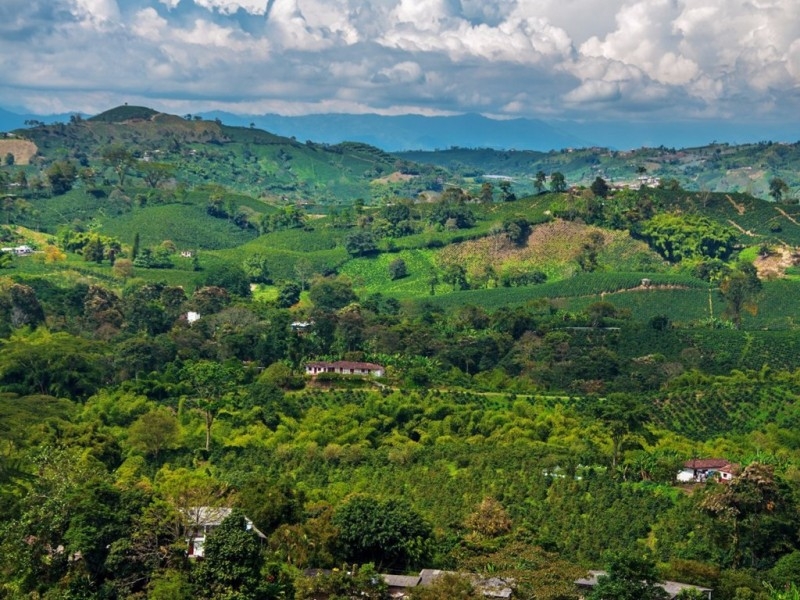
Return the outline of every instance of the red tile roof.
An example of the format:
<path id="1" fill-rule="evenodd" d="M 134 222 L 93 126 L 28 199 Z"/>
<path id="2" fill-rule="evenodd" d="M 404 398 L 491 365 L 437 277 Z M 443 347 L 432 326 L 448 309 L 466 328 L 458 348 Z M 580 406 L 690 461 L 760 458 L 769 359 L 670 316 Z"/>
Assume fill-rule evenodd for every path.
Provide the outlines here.
<path id="1" fill-rule="evenodd" d="M 718 469 L 731 465 L 730 461 L 723 459 L 710 458 L 712 459 L 692 459 L 684 462 L 684 467 L 691 469 Z"/>

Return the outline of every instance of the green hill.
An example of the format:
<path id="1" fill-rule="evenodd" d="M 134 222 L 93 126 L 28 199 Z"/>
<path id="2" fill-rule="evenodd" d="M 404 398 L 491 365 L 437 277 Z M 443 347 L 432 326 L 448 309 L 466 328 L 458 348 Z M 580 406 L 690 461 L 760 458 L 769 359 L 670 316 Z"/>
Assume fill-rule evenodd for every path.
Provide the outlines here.
<path id="1" fill-rule="evenodd" d="M 96 122 L 117 123 L 133 120 L 148 120 L 159 114 L 157 111 L 146 107 L 124 105 L 103 112 L 88 119 L 90 121 Z"/>
<path id="2" fill-rule="evenodd" d="M 613 190 L 603 199 L 586 188 L 524 196 L 514 181 L 517 199 L 503 202 L 499 182 L 485 176 L 504 172 L 529 179 L 538 169 L 590 174 L 643 166 L 654 175 L 658 165 L 689 165 L 691 157 L 706 156 L 702 163 L 731 161 L 750 152 L 763 162 L 780 166 L 792 159 L 794 147 L 769 145 L 681 150 L 653 149 L 625 155 L 592 149 L 550 153 L 454 149 L 437 153 L 407 153 L 398 158 L 361 142 L 328 145 L 282 137 L 251 127 L 230 127 L 220 122 L 165 114 L 145 107 L 121 106 L 85 120 L 76 117 L 66 124 L 38 125 L 16 133 L 38 145 L 39 153 L 32 165 L 2 167 L 7 192 L 4 221 L 49 234 L 57 242 L 66 229 L 82 235 L 100 235 L 120 245 L 120 256 L 129 258 L 136 235 L 142 247 L 201 251 L 200 268 L 218 265 L 241 266 L 252 256 L 260 256 L 273 284 L 324 275 L 346 275 L 360 295 L 382 294 L 409 301 L 428 301 L 451 310 L 471 303 L 492 309 L 546 299 L 567 310 L 581 311 L 594 302 L 609 301 L 642 321 L 667 313 L 674 323 L 691 324 L 722 316 L 726 307 L 716 288 L 740 258 L 756 264 L 771 277 L 789 277 L 766 287 L 759 300 L 759 314 L 742 316 L 745 327 L 792 328 L 794 318 L 782 297 L 794 293 L 793 249 L 800 245 L 800 208 L 792 202 L 768 202 L 742 192 L 693 191 L 673 186 Z M 677 215 L 678 221 L 702 217 L 720 225 L 735 240 L 723 266 L 704 263 L 702 256 L 670 264 L 648 242 L 645 223 L 660 212 Z M 58 194 L 48 185 L 54 170 L 72 163 L 71 189 Z M 177 261 L 172 279 L 191 286 L 202 275 L 192 275 L 189 264 Z M 111 278 L 111 265 L 103 261 L 79 266 L 86 275 Z M 135 276 L 156 280 L 167 277 L 165 270 L 138 268 Z M 488 201 L 479 201 L 482 183 L 491 182 Z M 443 167 L 425 167 L 413 161 L 433 158 Z M 396 263 L 401 262 L 404 274 L 392 275 Z M 645 278 L 652 286 L 641 290 Z"/>
<path id="3" fill-rule="evenodd" d="M 548 152 L 459 148 L 451 148 L 447 150 L 401 152 L 396 154 L 405 160 L 436 165 L 467 177 L 491 181 L 493 177 L 511 177 L 518 188 L 528 192 L 533 191 L 535 174 L 540 171 L 548 175 L 557 171 L 565 175 L 568 184 L 588 186 L 599 176 L 612 183 L 626 183 L 635 184 L 642 175 L 663 180 L 675 179 L 684 189 L 711 192 L 745 192 L 765 199 L 769 198 L 769 181 L 778 176 L 789 185 L 789 196 L 796 199 L 800 191 L 800 142 L 794 144 L 762 143 L 741 145 L 715 144 L 693 148 L 645 148 L 624 152 L 600 148 L 586 148 L 568 149 Z"/>
<path id="4" fill-rule="evenodd" d="M 278 136 L 253 128 L 225 126 L 221 121 L 210 121 L 161 113 L 145 107 L 121 106 L 85 120 L 75 116 L 69 123 L 40 124 L 14 133 L 15 137 L 35 142 L 38 150 L 37 164 L 41 169 L 58 159 L 72 159 L 83 167 L 92 169 L 99 181 L 115 182 L 115 174 L 106 158 L 109 149 L 124 147 L 136 161 L 155 162 L 169 165 L 177 181 L 192 186 L 210 182 L 253 195 L 327 205 L 353 202 L 357 197 L 369 201 L 397 192 L 414 194 L 434 186 L 437 170 L 429 167 L 415 167 L 374 147 L 359 143 L 328 145 Z M 413 176 L 396 178 L 387 181 L 380 179 L 398 171 L 414 172 Z M 134 178 L 140 177 L 133 163 L 128 170 Z"/>

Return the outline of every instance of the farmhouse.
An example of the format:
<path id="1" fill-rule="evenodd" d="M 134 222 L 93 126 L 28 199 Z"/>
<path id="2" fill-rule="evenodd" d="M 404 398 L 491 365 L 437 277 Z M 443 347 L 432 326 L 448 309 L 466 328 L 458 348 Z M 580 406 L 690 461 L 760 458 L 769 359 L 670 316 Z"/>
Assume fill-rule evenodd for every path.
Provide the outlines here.
<path id="1" fill-rule="evenodd" d="M 0 248 L 0 252 L 14 254 L 18 256 L 23 256 L 32 254 L 33 250 L 30 246 L 26 245 L 20 245 L 22 246 L 10 247 L 6 247 Z"/>
<path id="2" fill-rule="evenodd" d="M 313 321 L 295 321 L 290 324 L 290 326 L 293 332 L 300 334 L 306 333 L 310 331 L 313 325 Z"/>
<path id="3" fill-rule="evenodd" d="M 332 373 L 342 375 L 370 375 L 376 377 L 382 377 L 385 373 L 385 369 L 380 365 L 372 363 L 344 361 L 327 362 L 322 361 L 308 363 L 306 366 L 306 374 L 314 377 L 322 373 Z"/>
<path id="4" fill-rule="evenodd" d="M 203 558 L 206 537 L 215 529 L 231 514 L 232 509 L 228 507 L 205 507 L 194 507 L 184 511 L 186 525 L 185 536 L 188 547 L 187 554 L 189 558 Z M 251 520 L 245 517 L 247 531 L 253 531 L 262 539 L 267 539 L 265 535 L 255 527 Z"/>
<path id="5" fill-rule="evenodd" d="M 677 481 L 682 483 L 699 482 L 705 482 L 710 478 L 717 477 L 720 481 L 727 482 L 731 481 L 739 472 L 739 465 L 732 463 L 726 459 L 714 458 L 708 459 L 692 459 L 685 462 L 682 469 L 676 476 Z"/>
<path id="6" fill-rule="evenodd" d="M 711 600 L 712 589 L 679 582 L 667 581 L 657 584 L 667 592 L 669 600 L 674 600 L 683 590 L 693 590 L 698 591 Z M 598 583 L 598 578 L 606 575 L 605 571 L 594 571 L 589 571 L 588 577 L 582 578 L 575 581 L 582 594 L 588 594 Z"/>

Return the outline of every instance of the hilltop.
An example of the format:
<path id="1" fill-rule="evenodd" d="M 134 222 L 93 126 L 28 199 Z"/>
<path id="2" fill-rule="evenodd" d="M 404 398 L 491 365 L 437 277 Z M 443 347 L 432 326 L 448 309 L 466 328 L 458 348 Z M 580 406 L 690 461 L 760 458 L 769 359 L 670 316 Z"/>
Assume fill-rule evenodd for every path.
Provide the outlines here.
<path id="1" fill-rule="evenodd" d="M 412 193 L 425 189 L 436 176 L 436 169 L 429 167 L 415 167 L 374 147 L 361 143 L 319 144 L 276 135 L 251 127 L 228 126 L 217 120 L 206 120 L 191 115 L 179 116 L 162 113 L 146 107 L 120 106 L 86 119 L 73 115 L 67 123 L 46 124 L 36 121 L 32 127 L 12 131 L 13 140 L 26 140 L 36 145 L 39 164 L 44 165 L 61 158 L 71 158 L 104 178 L 109 165 L 103 154 L 112 147 L 124 147 L 137 160 L 170 164 L 183 182 L 191 186 L 211 182 L 251 195 L 334 204 L 361 198 L 369 199 L 394 190 Z M 402 179 L 389 185 L 382 184 L 380 178 L 396 171 L 415 172 L 415 180 L 404 185 Z M 14 152 L 9 139 L 0 141 L 0 153 Z"/>
<path id="2" fill-rule="evenodd" d="M 585 142 L 579 135 L 555 135 L 544 122 L 524 127 L 516 121 L 496 122 L 474 115 L 446 118 L 353 116 L 311 116 L 292 119 L 262 117 L 257 121 L 283 134 L 270 133 L 255 126 L 256 122 L 225 113 L 208 113 L 209 119 L 199 115 L 169 115 L 150 108 L 124 105 L 87 118 L 72 114 L 67 121 L 47 124 L 37 120 L 26 121 L 32 126 L 11 132 L 16 138 L 33 142 L 43 163 L 66 154 L 84 164 L 101 162 L 102 151 L 113 144 L 126 145 L 137 158 L 174 163 L 186 183 L 193 185 L 211 181 L 247 194 L 326 204 L 347 204 L 359 199 L 373 203 L 388 195 L 411 195 L 440 190 L 443 180 L 459 185 L 510 178 L 520 193 L 533 192 L 536 172 L 564 174 L 569 185 L 589 185 L 599 175 L 611 184 L 636 185 L 643 172 L 652 181 L 675 180 L 683 189 L 705 192 L 742 192 L 768 199 L 770 181 L 777 177 L 788 184 L 787 195 L 794 198 L 800 183 L 800 143 L 761 142 L 737 145 L 718 143 L 682 148 L 662 146 L 621 151 L 602 146 L 602 141 Z M 467 146 L 457 131 L 497 133 L 499 141 L 508 130 L 520 135 L 518 147 L 525 147 L 524 140 L 551 139 L 550 150 L 522 150 Z M 414 132 L 435 130 L 453 140 L 447 149 L 388 152 L 379 148 L 398 147 L 397 141 Z M 357 141 L 329 141 L 337 138 L 333 130 L 349 131 Z M 0 154 L 14 151 L 9 140 L 0 140 Z M 310 139 L 298 141 L 299 132 L 319 134 Z M 24 162 L 24 152 L 17 151 Z"/>

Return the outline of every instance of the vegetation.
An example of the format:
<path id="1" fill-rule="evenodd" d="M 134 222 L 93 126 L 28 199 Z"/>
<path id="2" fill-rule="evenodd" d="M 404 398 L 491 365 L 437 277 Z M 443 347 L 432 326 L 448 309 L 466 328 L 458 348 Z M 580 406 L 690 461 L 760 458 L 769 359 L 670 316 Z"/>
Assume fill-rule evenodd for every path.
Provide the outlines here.
<path id="1" fill-rule="evenodd" d="M 414 598 L 481 597 L 479 580 L 497 577 L 512 586 L 515 599 L 577 599 L 576 581 L 591 569 L 606 568 L 591 598 L 658 598 L 664 578 L 712 588 L 718 600 L 796 597 L 800 531 L 800 370 L 796 307 L 800 215 L 782 186 L 780 204 L 737 193 L 689 192 L 677 186 L 619 190 L 585 151 L 542 155 L 532 197 L 515 181 L 488 182 L 401 160 L 359 143 L 324 146 L 137 107 L 121 107 L 85 121 L 35 126 L 23 132 L 41 151 L 30 165 L 4 160 L 0 294 L 0 598 L 386 598 L 388 586 L 378 573 L 417 573 L 425 567 L 455 572 L 413 592 Z M 720 457 L 740 466 L 731 483 L 676 484 L 684 460 Z M 203 560 L 187 558 L 190 508 L 236 508 L 206 540 Z M 385 367 L 383 377 L 304 373 L 309 361 L 370 362 Z M 583 160 L 590 178 L 574 179 L 571 160 Z M 656 170 L 638 154 L 633 166 Z"/>

